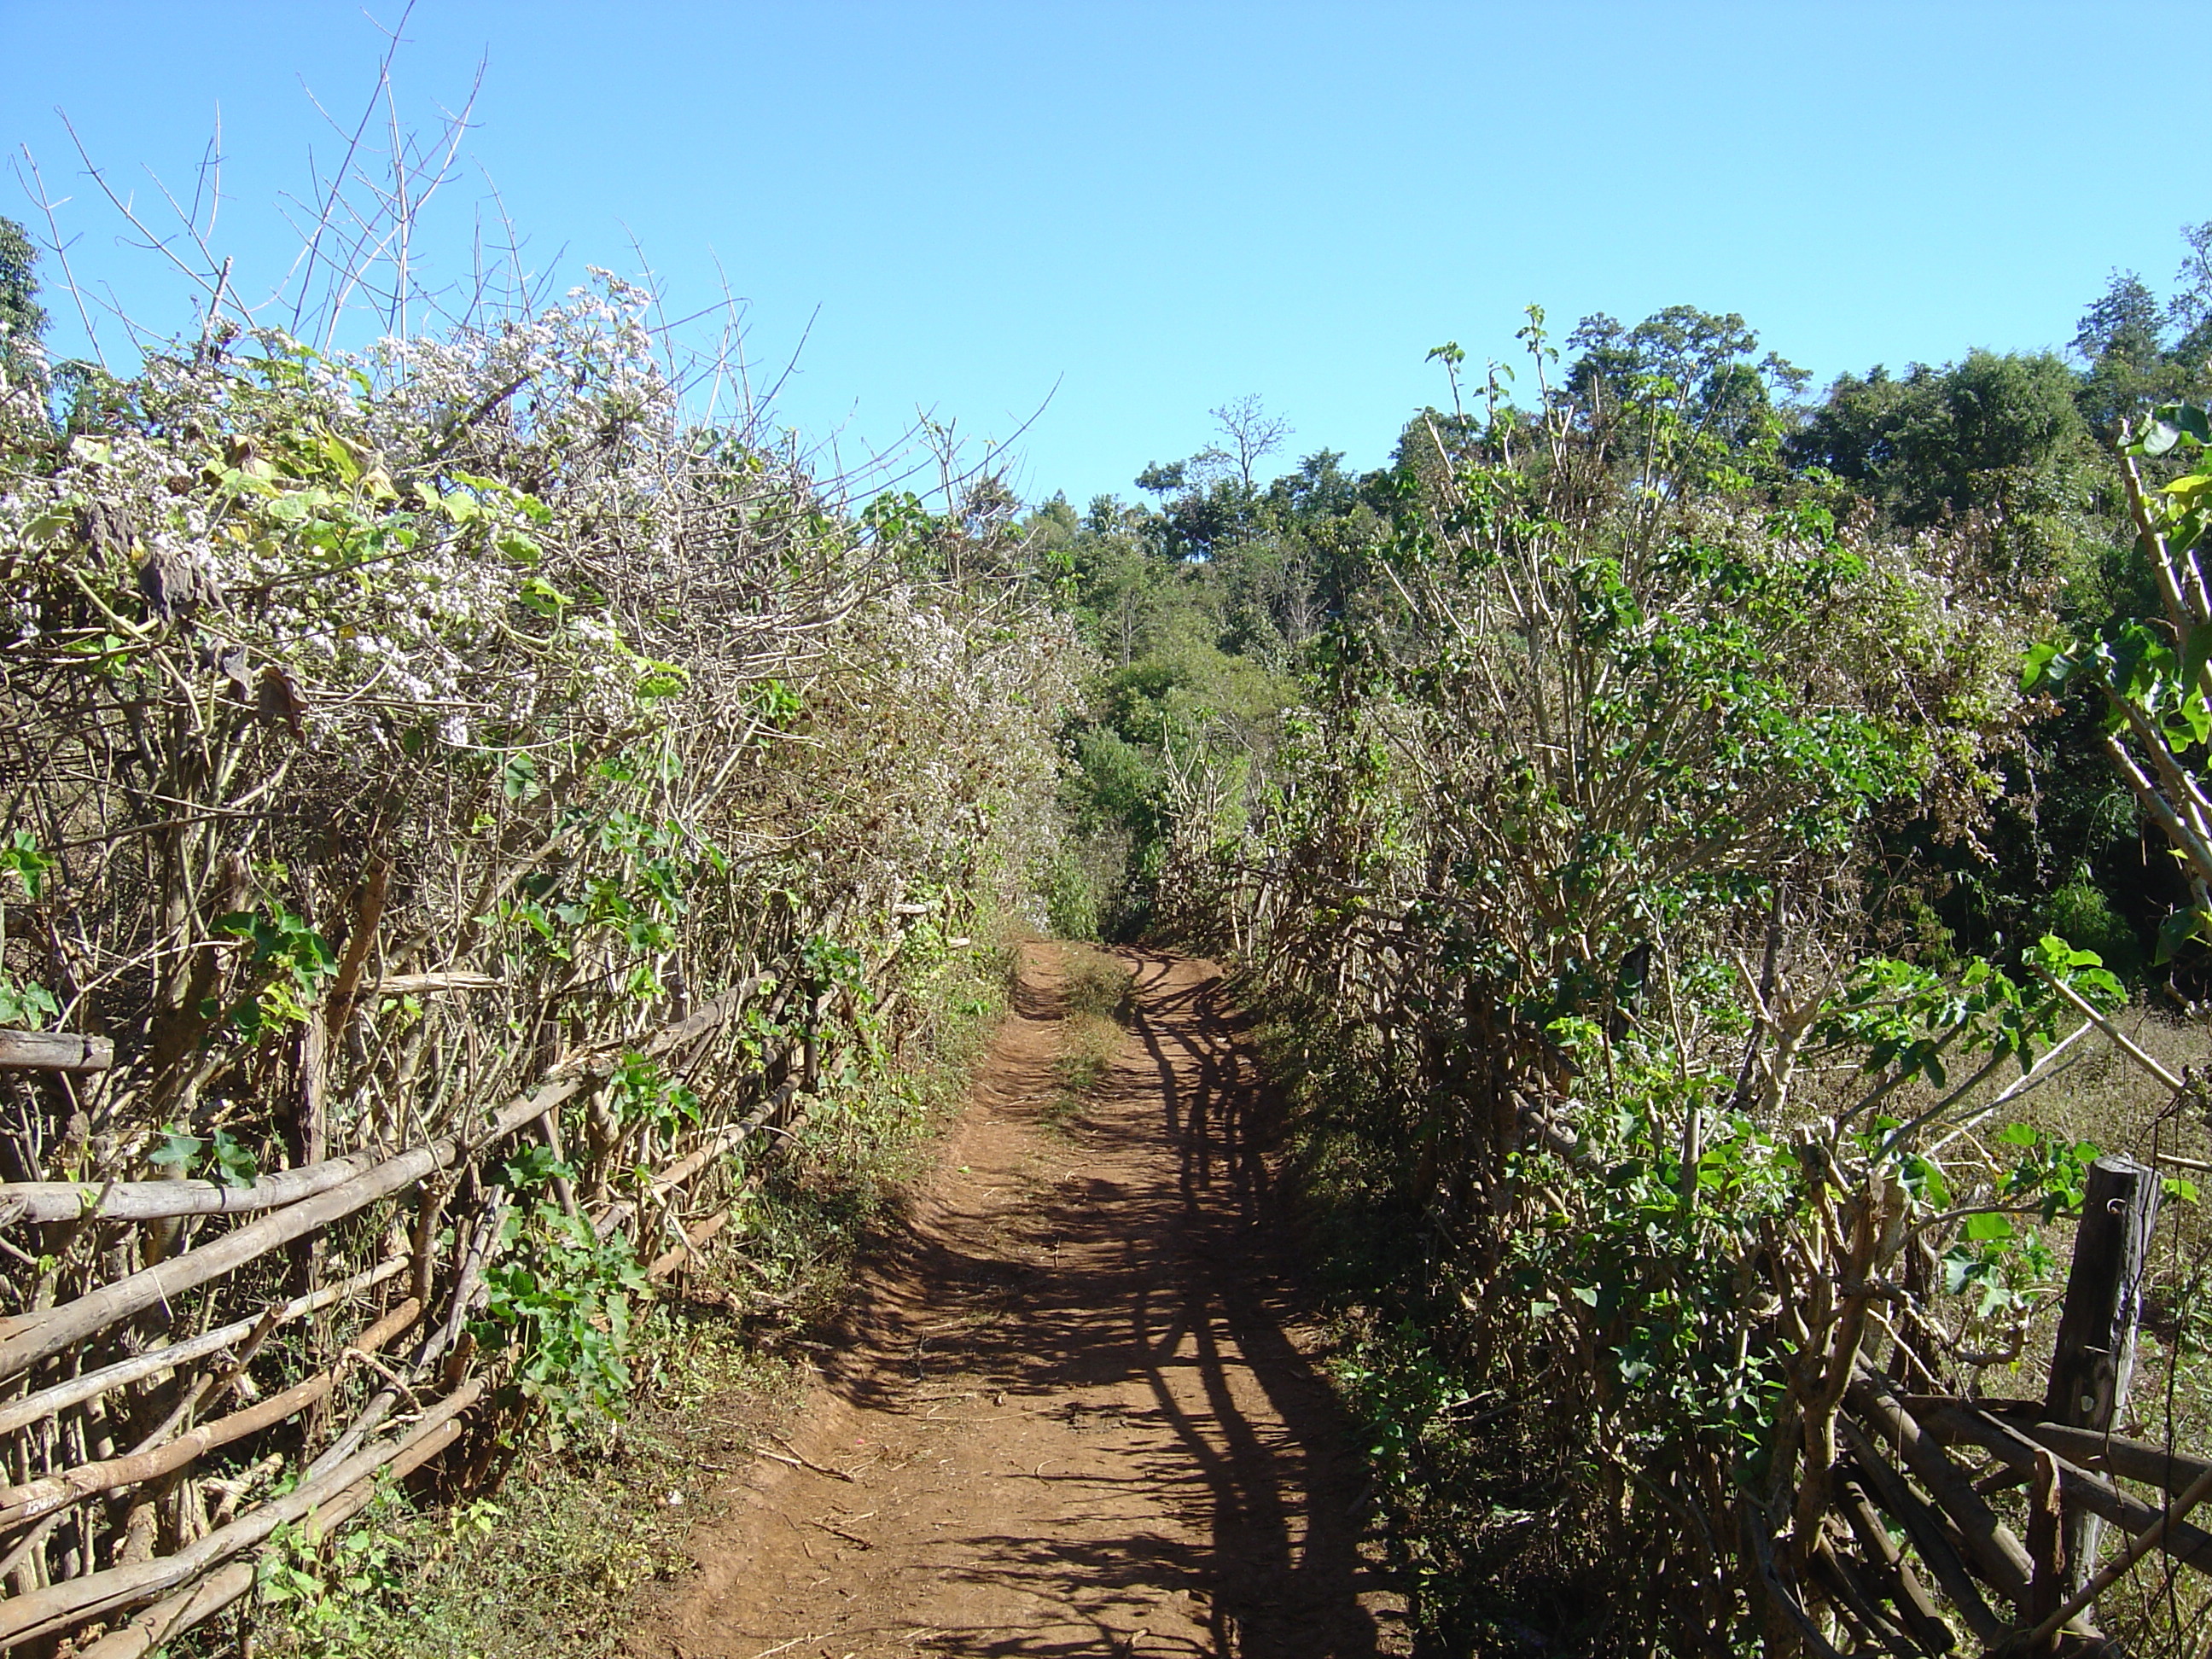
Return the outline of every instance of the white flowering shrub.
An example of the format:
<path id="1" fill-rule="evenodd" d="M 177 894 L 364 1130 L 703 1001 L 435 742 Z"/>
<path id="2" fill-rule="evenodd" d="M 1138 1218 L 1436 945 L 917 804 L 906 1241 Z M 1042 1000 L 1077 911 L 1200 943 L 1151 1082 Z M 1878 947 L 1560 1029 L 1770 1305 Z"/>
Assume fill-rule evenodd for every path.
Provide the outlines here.
<path id="1" fill-rule="evenodd" d="M 934 901 L 947 915 L 1013 902 L 1050 842 L 1054 731 L 1081 665 L 1078 645 L 998 562 L 945 556 L 972 529 L 914 510 L 857 519 L 793 457 L 738 428 L 689 425 L 644 321 L 649 295 L 606 276 L 529 319 L 327 356 L 275 331 L 228 334 L 150 358 L 139 378 L 82 397 L 64 428 L 18 395 L 0 425 L 0 782 L 7 804 L 0 994 L 15 1023 L 55 1024 L 113 1038 L 114 1070 L 73 1088 L 9 1083 L 0 1177 L 94 1181 L 210 1171 L 224 1147 L 234 1173 L 410 1141 L 467 1119 L 579 1049 L 630 1039 L 815 937 L 865 951 L 901 900 Z M 10 1281 L 9 1312 L 93 1280 L 91 1229 L 82 1247 Z M 604 1182 L 659 1129 L 579 1123 Z"/>

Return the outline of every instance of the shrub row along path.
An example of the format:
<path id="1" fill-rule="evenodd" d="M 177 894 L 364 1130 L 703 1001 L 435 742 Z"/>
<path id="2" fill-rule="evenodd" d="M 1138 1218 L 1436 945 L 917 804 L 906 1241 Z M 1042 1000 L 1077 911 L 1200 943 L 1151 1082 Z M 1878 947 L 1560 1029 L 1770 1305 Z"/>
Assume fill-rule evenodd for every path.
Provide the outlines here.
<path id="1" fill-rule="evenodd" d="M 1062 982 L 1070 946 L 1027 946 L 1013 1000 L 959 1119 L 900 1227 L 869 1255 L 847 1322 L 819 1355 L 820 1372 L 782 1449 L 797 1465 L 732 1453 L 729 1514 L 694 1534 L 699 1571 L 628 1636 L 629 1652 L 655 1659 L 887 1659 L 890 1656 L 1198 1655 L 1297 1659 L 1407 1652 L 1401 1605 L 1378 1572 L 1359 1459 L 1311 1356 L 1315 1342 L 1270 1203 L 1263 1091 L 1245 1028 L 1209 963 L 1131 951 L 1136 1014 L 1102 1082 L 1069 1113 L 1056 1070 L 1067 1042 Z"/>

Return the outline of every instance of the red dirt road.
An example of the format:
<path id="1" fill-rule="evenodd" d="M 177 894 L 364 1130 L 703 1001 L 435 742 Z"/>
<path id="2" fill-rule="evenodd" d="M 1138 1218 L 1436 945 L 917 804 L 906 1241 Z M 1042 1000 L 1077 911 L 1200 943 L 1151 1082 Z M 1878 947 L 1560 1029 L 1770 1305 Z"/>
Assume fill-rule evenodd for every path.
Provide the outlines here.
<path id="1" fill-rule="evenodd" d="M 1242 1023 L 1207 963 L 1131 951 L 1139 1014 L 1103 1083 L 1072 1123 L 1049 1118 L 1063 1042 L 1060 946 L 1028 947 L 1014 1005 L 905 1226 L 873 1254 L 787 1448 L 850 1480 L 763 1460 L 736 1474 L 733 1512 L 694 1535 L 701 1571 L 623 1644 L 653 1659 L 890 1659 L 891 1656 L 1211 1655 L 1232 1659 L 1342 1659 L 1409 1651 L 1398 1597 L 1382 1584 L 1364 1528 L 1363 1476 L 1341 1420 L 1308 1355 L 1313 1342 L 1269 1224 L 1268 1169 L 1254 1137 L 1261 1097 Z"/>

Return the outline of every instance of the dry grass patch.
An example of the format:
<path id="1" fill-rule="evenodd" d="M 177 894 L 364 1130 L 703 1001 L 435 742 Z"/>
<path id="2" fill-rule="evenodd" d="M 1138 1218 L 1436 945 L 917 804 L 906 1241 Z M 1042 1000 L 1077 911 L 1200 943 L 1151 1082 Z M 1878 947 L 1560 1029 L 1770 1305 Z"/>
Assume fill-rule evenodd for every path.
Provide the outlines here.
<path id="1" fill-rule="evenodd" d="M 1110 953 L 1085 945 L 1066 945 L 1064 991 L 1066 1049 L 1055 1064 L 1054 1093 L 1043 1109 L 1046 1124 L 1062 1133 L 1072 1132 L 1085 1103 L 1103 1083 L 1121 1046 L 1133 1011 L 1133 976 L 1129 964 Z"/>

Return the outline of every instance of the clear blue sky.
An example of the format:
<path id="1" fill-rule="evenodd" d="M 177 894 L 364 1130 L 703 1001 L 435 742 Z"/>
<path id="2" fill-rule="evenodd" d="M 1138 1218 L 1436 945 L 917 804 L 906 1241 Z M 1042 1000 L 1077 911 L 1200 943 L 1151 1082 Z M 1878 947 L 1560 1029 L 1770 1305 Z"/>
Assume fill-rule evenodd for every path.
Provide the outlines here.
<path id="1" fill-rule="evenodd" d="M 714 303 L 723 279 L 748 301 L 751 356 L 776 360 L 816 321 L 779 416 L 854 454 L 897 433 L 920 405 L 978 435 L 1006 435 L 1057 393 L 1018 446 L 1026 493 L 1127 494 L 1139 467 L 1200 447 L 1210 406 L 1254 392 L 1293 422 L 1297 451 L 1328 445 L 1376 465 L 1409 410 L 1444 393 L 1425 350 L 1455 337 L 1474 359 L 1509 354 L 1522 306 L 1539 300 L 1563 325 L 1595 309 L 1632 320 L 1674 301 L 1742 313 L 1769 345 L 1820 375 L 1994 349 L 2061 347 L 2114 265 L 2169 285 L 2185 222 L 2212 218 L 2212 186 L 2153 155 L 2152 137 L 2191 130 L 2160 43 L 2179 46 L 2179 16 L 2094 3 L 1261 4 L 705 4 L 420 0 L 397 66 L 403 105 L 418 118 L 465 96 L 477 57 L 489 60 L 463 178 L 439 220 L 450 266 L 490 176 L 541 264 L 635 270 L 635 236 L 678 312 Z M 173 329 L 190 320 L 187 289 L 118 239 L 52 112 L 59 105 L 118 182 L 143 163 L 186 184 L 220 105 L 228 165 L 219 243 L 265 286 L 290 256 L 277 196 L 305 187 L 308 146 L 331 150 L 303 83 L 349 118 L 370 88 L 381 39 L 354 3 L 0 0 L 0 139 L 30 145 L 65 208 L 79 276 L 110 282 L 133 314 Z M 0 212 L 27 216 L 22 193 L 0 179 Z"/>

